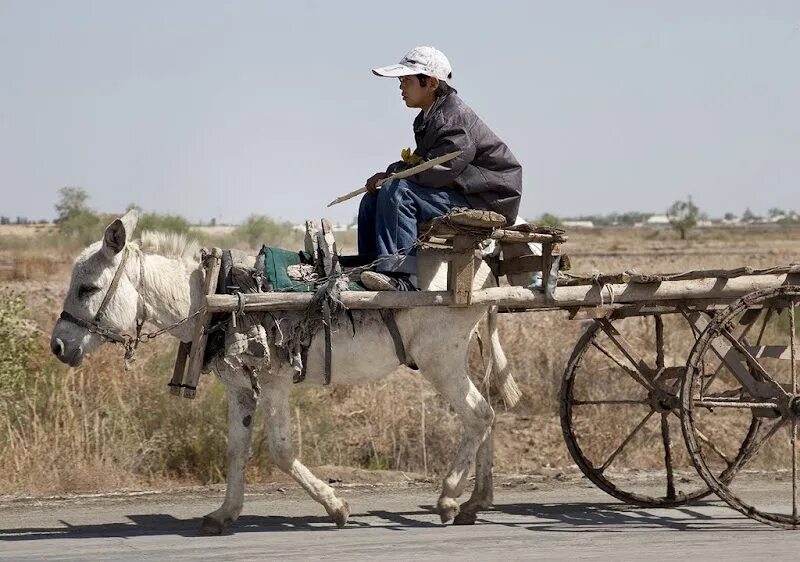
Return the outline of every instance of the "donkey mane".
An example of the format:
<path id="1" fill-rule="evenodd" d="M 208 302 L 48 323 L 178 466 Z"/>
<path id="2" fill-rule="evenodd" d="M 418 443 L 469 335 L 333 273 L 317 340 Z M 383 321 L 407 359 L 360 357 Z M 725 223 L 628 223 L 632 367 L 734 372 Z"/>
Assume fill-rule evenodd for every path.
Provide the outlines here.
<path id="1" fill-rule="evenodd" d="M 200 247 L 197 241 L 189 238 L 183 234 L 171 232 L 145 231 L 141 234 L 140 244 L 140 248 L 143 252 L 168 257 L 181 258 L 187 260 L 197 260 L 198 258 Z"/>

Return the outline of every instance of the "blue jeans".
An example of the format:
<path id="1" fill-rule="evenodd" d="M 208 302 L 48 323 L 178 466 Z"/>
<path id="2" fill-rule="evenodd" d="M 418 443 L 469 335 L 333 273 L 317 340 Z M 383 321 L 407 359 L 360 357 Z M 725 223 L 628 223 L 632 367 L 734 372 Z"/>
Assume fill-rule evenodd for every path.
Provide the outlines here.
<path id="1" fill-rule="evenodd" d="M 418 234 L 418 224 L 446 214 L 454 208 L 466 208 L 470 207 L 465 197 L 452 189 L 427 187 L 402 179 L 385 184 L 375 193 L 366 193 L 361 200 L 358 219 L 358 245 L 360 258 L 370 262 L 377 260 L 376 271 L 416 274 L 417 270 L 415 244 Z"/>

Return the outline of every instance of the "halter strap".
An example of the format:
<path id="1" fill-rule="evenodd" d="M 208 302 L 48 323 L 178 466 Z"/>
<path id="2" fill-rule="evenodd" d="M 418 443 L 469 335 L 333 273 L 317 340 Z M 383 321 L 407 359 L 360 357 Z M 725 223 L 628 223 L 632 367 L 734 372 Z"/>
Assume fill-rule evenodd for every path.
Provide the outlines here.
<path id="1" fill-rule="evenodd" d="M 140 290 L 144 280 L 144 269 L 142 257 L 140 254 L 140 277 L 137 289 L 139 296 L 139 302 L 136 307 L 141 306 L 141 316 L 137 309 L 136 332 L 136 339 L 126 334 L 121 334 L 103 327 L 99 324 L 105 314 L 111 299 L 118 286 L 131 250 L 125 245 L 121 259 L 107 291 L 93 320 L 89 321 L 77 317 L 65 310 L 61 312 L 60 319 L 64 320 L 99 335 L 109 341 L 122 344 L 127 348 L 133 346 L 133 350 L 138 343 L 142 326 L 145 319 L 145 306 Z"/>
<path id="2" fill-rule="evenodd" d="M 120 263 L 117 268 L 111 283 L 95 316 L 94 321 L 97 322 L 103 317 L 110 301 L 111 297 L 116 290 L 125 267 L 130 251 L 127 245 L 124 248 L 122 257 Z"/>
<path id="3" fill-rule="evenodd" d="M 85 329 L 92 333 L 95 333 L 106 339 L 117 343 L 126 344 L 129 340 L 124 336 L 100 326 L 95 322 L 90 322 L 75 316 L 64 310 L 60 315 L 60 319 L 69 322 Z"/>

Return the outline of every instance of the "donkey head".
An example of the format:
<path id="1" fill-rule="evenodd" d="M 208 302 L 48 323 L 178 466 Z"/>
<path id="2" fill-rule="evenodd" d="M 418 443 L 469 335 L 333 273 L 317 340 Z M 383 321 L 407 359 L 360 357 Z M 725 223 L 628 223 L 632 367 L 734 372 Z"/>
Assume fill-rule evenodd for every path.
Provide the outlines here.
<path id="1" fill-rule="evenodd" d="M 91 353 L 106 340 L 122 339 L 120 333 L 132 333 L 136 323 L 138 300 L 137 285 L 130 280 L 129 273 L 138 281 L 139 273 L 126 257 L 130 251 L 127 247 L 138 221 L 138 213 L 133 210 L 113 221 L 106 229 L 102 241 L 96 242 L 85 249 L 75 261 L 68 292 L 64 304 L 62 315 L 55 325 L 51 338 L 51 350 L 59 360 L 74 367 L 80 364 L 84 355 Z"/>

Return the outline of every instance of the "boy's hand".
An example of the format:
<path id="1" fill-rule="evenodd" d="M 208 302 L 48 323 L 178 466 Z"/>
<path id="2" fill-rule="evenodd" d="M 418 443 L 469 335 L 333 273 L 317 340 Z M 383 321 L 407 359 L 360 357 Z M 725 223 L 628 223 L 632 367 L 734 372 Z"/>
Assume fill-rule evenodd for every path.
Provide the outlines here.
<path id="1" fill-rule="evenodd" d="M 365 187 L 369 193 L 375 193 L 377 190 L 377 182 L 388 177 L 390 174 L 383 172 L 378 172 L 366 180 Z"/>

